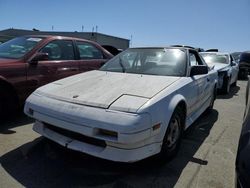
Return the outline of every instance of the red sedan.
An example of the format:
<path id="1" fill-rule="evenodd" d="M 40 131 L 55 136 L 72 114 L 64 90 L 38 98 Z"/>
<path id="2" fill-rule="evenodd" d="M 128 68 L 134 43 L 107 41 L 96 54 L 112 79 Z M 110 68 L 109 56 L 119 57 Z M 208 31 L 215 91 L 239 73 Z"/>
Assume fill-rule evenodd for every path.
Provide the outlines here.
<path id="1" fill-rule="evenodd" d="M 18 37 L 0 45 L 0 119 L 12 113 L 12 111 L 16 109 L 22 105 L 27 97 L 37 88 L 43 85 L 56 80 L 83 72 L 98 69 L 109 59 L 113 56 L 98 44 L 94 42 L 86 40 L 75 38 L 56 36 L 24 36 L 22 37 Z"/>

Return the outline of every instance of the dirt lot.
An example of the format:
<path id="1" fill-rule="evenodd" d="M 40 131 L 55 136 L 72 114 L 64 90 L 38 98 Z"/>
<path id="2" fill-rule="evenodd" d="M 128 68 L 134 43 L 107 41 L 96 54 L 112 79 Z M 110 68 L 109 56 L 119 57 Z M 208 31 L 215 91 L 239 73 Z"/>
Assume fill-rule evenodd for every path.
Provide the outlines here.
<path id="1" fill-rule="evenodd" d="M 23 115 L 0 126 L 0 186 L 1 188 L 18 187 L 104 187 L 124 188 L 143 187 L 155 188 L 180 187 L 216 187 L 221 188 L 234 186 L 234 168 L 235 158 L 244 110 L 246 81 L 239 81 L 237 87 L 232 88 L 230 95 L 219 95 L 215 103 L 214 110 L 209 114 L 202 115 L 186 132 L 178 156 L 171 161 L 163 165 L 158 166 L 150 160 L 146 160 L 135 164 L 127 164 L 115 163 L 99 159 L 76 152 L 67 150 L 51 142 L 32 131 L 32 126 L 33 120 L 28 118 Z"/>

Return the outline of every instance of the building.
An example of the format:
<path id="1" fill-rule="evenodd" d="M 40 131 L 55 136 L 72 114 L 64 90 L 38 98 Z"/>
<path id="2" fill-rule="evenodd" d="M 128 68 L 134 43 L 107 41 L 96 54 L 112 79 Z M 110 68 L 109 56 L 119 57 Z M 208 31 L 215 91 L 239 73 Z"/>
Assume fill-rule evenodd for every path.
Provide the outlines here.
<path id="1" fill-rule="evenodd" d="M 12 29 L 8 29 L 0 31 L 0 42 L 4 42 L 11 39 L 19 36 L 28 35 L 53 35 L 64 36 L 81 38 L 94 41 L 100 44 L 100 45 L 114 47 L 117 49 L 126 50 L 129 46 L 130 40 L 113 36 L 108 35 L 96 32 L 68 32 L 48 31 L 40 31 L 35 29 L 31 30 L 16 29 L 10 28 Z"/>

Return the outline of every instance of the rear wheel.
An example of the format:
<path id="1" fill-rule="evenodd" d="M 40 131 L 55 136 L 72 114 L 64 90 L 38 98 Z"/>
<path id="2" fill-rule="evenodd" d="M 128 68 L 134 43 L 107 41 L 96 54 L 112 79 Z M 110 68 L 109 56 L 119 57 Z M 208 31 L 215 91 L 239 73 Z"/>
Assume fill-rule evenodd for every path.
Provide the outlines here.
<path id="1" fill-rule="evenodd" d="M 231 85 L 234 87 L 238 86 L 237 85 L 237 80 Z"/>
<path id="2" fill-rule="evenodd" d="M 180 145 L 180 141 L 181 139 L 184 121 L 184 115 L 180 107 L 177 107 L 172 116 L 170 121 L 165 135 L 163 141 L 160 154 L 159 155 L 161 161 L 164 162 L 170 159 L 176 155 Z"/>

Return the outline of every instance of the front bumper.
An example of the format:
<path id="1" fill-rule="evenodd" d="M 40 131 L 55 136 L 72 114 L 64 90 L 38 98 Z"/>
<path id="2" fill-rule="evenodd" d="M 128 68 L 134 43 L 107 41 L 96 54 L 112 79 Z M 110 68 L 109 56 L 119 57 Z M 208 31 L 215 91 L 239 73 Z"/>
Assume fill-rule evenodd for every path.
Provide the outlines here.
<path id="1" fill-rule="evenodd" d="M 155 141 L 156 133 L 152 128 L 150 114 L 136 114 L 113 111 L 110 111 L 106 109 L 94 108 L 53 99 L 36 95 L 33 94 L 27 99 L 24 110 L 26 114 L 37 120 L 33 127 L 34 130 L 40 134 L 56 142 L 61 145 L 71 149 L 79 151 L 98 157 L 114 161 L 127 162 L 134 162 L 145 158 L 160 152 L 161 143 Z M 75 133 L 104 143 L 100 145 L 83 141 L 62 132 L 50 128 L 51 125 L 62 130 Z M 113 132 L 117 134 L 106 135 L 100 130 L 105 130 Z M 159 128 L 157 131 L 160 132 Z"/>
<path id="2" fill-rule="evenodd" d="M 161 145 L 160 143 L 154 143 L 136 148 L 132 148 L 128 149 L 114 147 L 107 142 L 107 146 L 102 146 L 91 144 L 70 138 L 46 128 L 46 126 L 42 123 L 37 121 L 33 126 L 33 130 L 49 139 L 54 141 L 59 144 L 67 148 L 89 154 L 93 156 L 109 160 L 120 162 L 135 162 L 143 159 L 153 155 L 159 152 Z"/>

